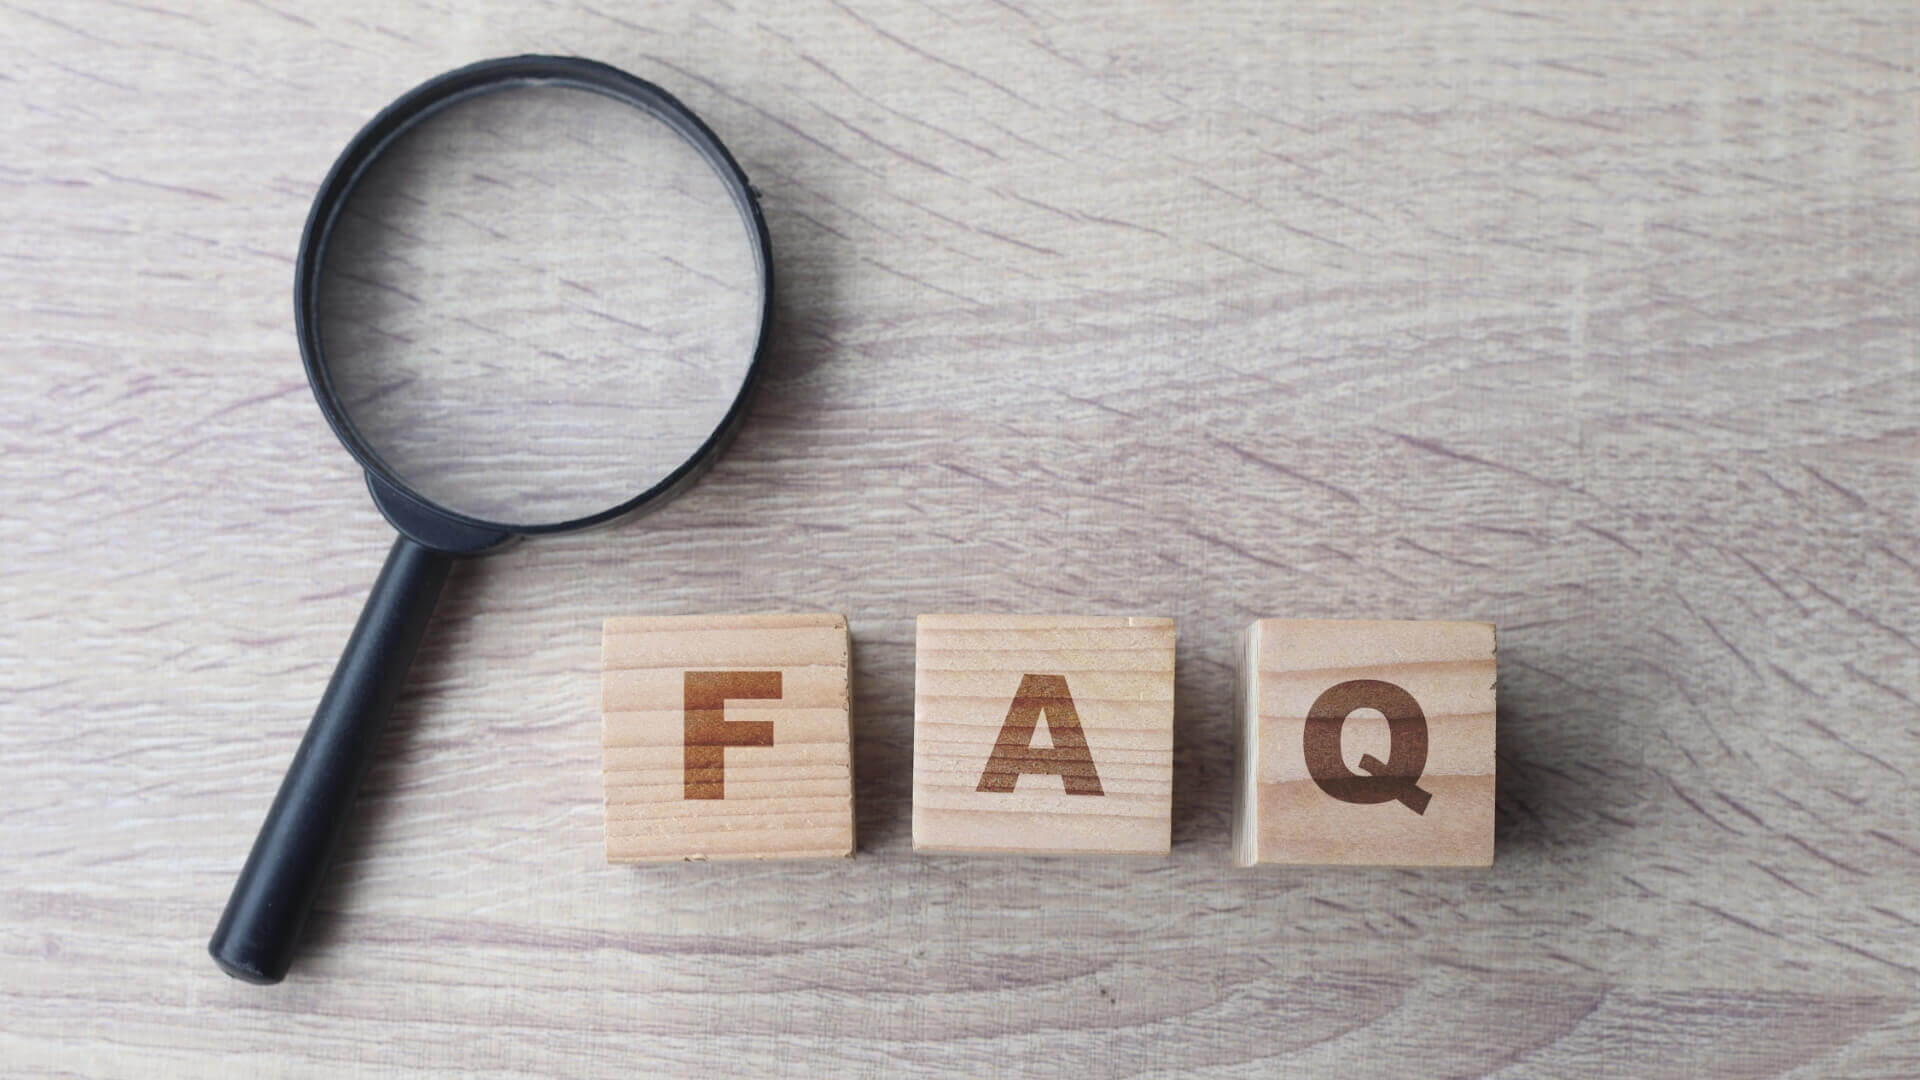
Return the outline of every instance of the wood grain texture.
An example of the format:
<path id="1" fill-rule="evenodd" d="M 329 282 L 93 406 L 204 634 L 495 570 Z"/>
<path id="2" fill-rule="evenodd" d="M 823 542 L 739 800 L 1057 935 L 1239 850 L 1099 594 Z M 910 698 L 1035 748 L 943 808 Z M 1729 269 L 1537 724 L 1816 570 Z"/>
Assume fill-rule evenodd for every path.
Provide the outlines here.
<path id="1" fill-rule="evenodd" d="M 1255 621 L 1245 632 L 1240 674 L 1238 775 L 1232 831 L 1235 865 L 1283 864 L 1486 867 L 1495 856 L 1496 738 L 1495 629 L 1491 624 L 1435 620 L 1271 620 Z"/>
<path id="2" fill-rule="evenodd" d="M 604 624 L 602 708 L 607 859 L 612 862 L 850 857 L 855 843 L 851 765 L 848 631 L 843 615 L 768 614 L 608 618 Z"/>
<path id="3" fill-rule="evenodd" d="M 1173 767 L 1176 628 L 1172 619 L 1128 616 L 966 615 L 920 615 L 916 624 L 913 745 L 912 842 L 916 851 L 1013 854 L 1166 855 L 1170 849 Z"/>
<path id="4" fill-rule="evenodd" d="M 10 0 L 0 11 L 0 612 L 0 1072 L 23 1076 L 1078 1075 L 1909 1078 L 1920 1072 L 1920 203 L 1920 18 L 1910 5 L 1163 3 L 506 4 Z M 536 541 L 457 569 L 294 973 L 273 991 L 231 983 L 204 956 L 206 938 L 390 539 L 306 389 L 290 324 L 291 261 L 314 188 L 352 132 L 397 93 L 459 62 L 522 51 L 587 53 L 664 84 L 714 126 L 763 193 L 778 267 L 775 355 L 741 439 L 691 494 L 631 526 Z M 1270 616 L 1487 619 L 1501 627 L 1497 865 L 1488 873 L 1338 869 L 1251 873 L 1230 866 L 1234 635 Z M 917 856 L 909 832 L 914 615 L 952 610 L 1151 612 L 1179 620 L 1172 856 L 1147 863 Z M 607 867 L 603 857 L 597 671 L 602 616 L 759 610 L 850 613 L 859 858 L 809 863 Z"/>

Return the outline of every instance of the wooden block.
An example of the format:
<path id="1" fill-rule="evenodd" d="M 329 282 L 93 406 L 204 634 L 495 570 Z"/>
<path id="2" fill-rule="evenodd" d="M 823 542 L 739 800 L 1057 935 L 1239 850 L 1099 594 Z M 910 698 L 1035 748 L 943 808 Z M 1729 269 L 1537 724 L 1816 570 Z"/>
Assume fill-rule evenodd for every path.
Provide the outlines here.
<path id="1" fill-rule="evenodd" d="M 819 614 L 608 618 L 603 639 L 603 738 L 607 858 L 611 862 L 852 856 L 854 840 L 849 704 L 849 642 L 845 616 Z"/>
<path id="2" fill-rule="evenodd" d="M 1170 850 L 1175 644 L 1175 622 L 1166 618 L 962 615 L 922 615 L 918 619 L 914 738 L 913 848 L 929 852 L 1165 854 Z"/>
<path id="3" fill-rule="evenodd" d="M 1240 756 L 1233 839 L 1236 866 L 1264 863 L 1488 867 L 1493 859 L 1495 759 L 1495 627 L 1487 622 L 1263 620 L 1244 632 L 1240 692 Z"/>

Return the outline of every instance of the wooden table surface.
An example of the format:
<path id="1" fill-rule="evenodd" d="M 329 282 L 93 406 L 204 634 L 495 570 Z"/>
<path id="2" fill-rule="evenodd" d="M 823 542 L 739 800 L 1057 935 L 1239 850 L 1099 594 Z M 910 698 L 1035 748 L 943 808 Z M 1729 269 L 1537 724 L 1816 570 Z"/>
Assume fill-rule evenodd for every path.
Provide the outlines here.
<path id="1" fill-rule="evenodd" d="M 5 1075 L 793 1075 L 1914 1077 L 1920 1069 L 1920 18 L 1908 4 L 1459 6 L 975 2 L 463 4 L 9 0 L 0 17 L 0 1049 Z M 763 193 L 781 276 L 770 378 L 738 444 L 697 489 L 653 518 L 538 543 L 458 569 L 292 977 L 274 989 L 229 981 L 202 949 L 390 537 L 307 392 L 290 325 L 291 260 L 315 185 L 357 125 L 406 87 L 464 61 L 526 50 L 592 55 L 669 86 L 715 127 Z M 1232 634 L 1256 616 L 1481 618 L 1500 624 L 1498 860 L 1490 872 L 1230 868 Z M 1173 855 L 1148 862 L 922 856 L 910 852 L 912 617 L 947 610 L 1168 615 L 1180 623 Z M 606 866 L 601 849 L 597 659 L 602 616 L 762 610 L 847 612 L 853 629 L 859 856 L 849 864 Z"/>

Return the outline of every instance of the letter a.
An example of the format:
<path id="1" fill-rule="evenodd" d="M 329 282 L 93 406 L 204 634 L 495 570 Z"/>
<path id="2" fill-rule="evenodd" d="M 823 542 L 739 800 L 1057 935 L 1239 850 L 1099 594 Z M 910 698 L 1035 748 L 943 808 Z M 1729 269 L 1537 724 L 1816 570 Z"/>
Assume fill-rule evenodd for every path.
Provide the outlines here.
<path id="1" fill-rule="evenodd" d="M 1024 674 L 977 788 L 981 792 L 1013 793 L 1020 773 L 1061 775 L 1067 795 L 1104 795 L 1103 790 L 1064 675 Z M 1051 748 L 1031 746 L 1039 718 L 1044 712 L 1054 744 Z"/>
<path id="2" fill-rule="evenodd" d="M 774 746 L 773 722 L 769 721 L 725 721 L 723 708 L 727 699 L 779 699 L 782 695 L 782 674 L 777 671 L 689 671 L 684 674 L 684 764 L 683 795 L 685 799 L 724 799 L 724 749 L 728 746 Z"/>

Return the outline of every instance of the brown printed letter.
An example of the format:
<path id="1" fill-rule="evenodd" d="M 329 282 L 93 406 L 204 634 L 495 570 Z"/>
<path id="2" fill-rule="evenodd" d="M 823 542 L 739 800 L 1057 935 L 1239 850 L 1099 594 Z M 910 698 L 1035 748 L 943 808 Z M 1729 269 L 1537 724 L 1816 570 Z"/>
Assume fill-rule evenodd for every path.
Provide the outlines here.
<path id="1" fill-rule="evenodd" d="M 779 699 L 782 695 L 782 677 L 779 671 L 688 671 L 684 677 L 684 799 L 724 799 L 724 749 L 728 746 L 774 746 L 773 722 L 767 721 L 725 721 L 723 708 L 727 699 Z"/>
<path id="2" fill-rule="evenodd" d="M 1024 674 L 977 788 L 981 792 L 1013 793 L 1020 773 L 1061 775 L 1067 795 L 1104 795 L 1103 791 L 1064 675 Z M 1038 748 L 1031 746 L 1039 716 L 1045 713 L 1054 746 Z"/>
<path id="3" fill-rule="evenodd" d="M 1380 680 L 1353 680 L 1331 687 L 1314 701 L 1305 724 L 1303 742 L 1305 760 L 1312 778 L 1327 795 L 1350 804 L 1376 804 L 1397 800 L 1417 814 L 1423 815 L 1432 795 L 1416 785 L 1425 768 L 1428 751 L 1428 729 L 1422 708 L 1404 688 Z M 1342 729 L 1349 715 L 1362 708 L 1378 709 L 1388 720 L 1390 739 L 1389 759 L 1384 764 L 1371 754 L 1361 756 L 1358 766 L 1369 775 L 1355 775 L 1344 764 L 1341 746 Z"/>

